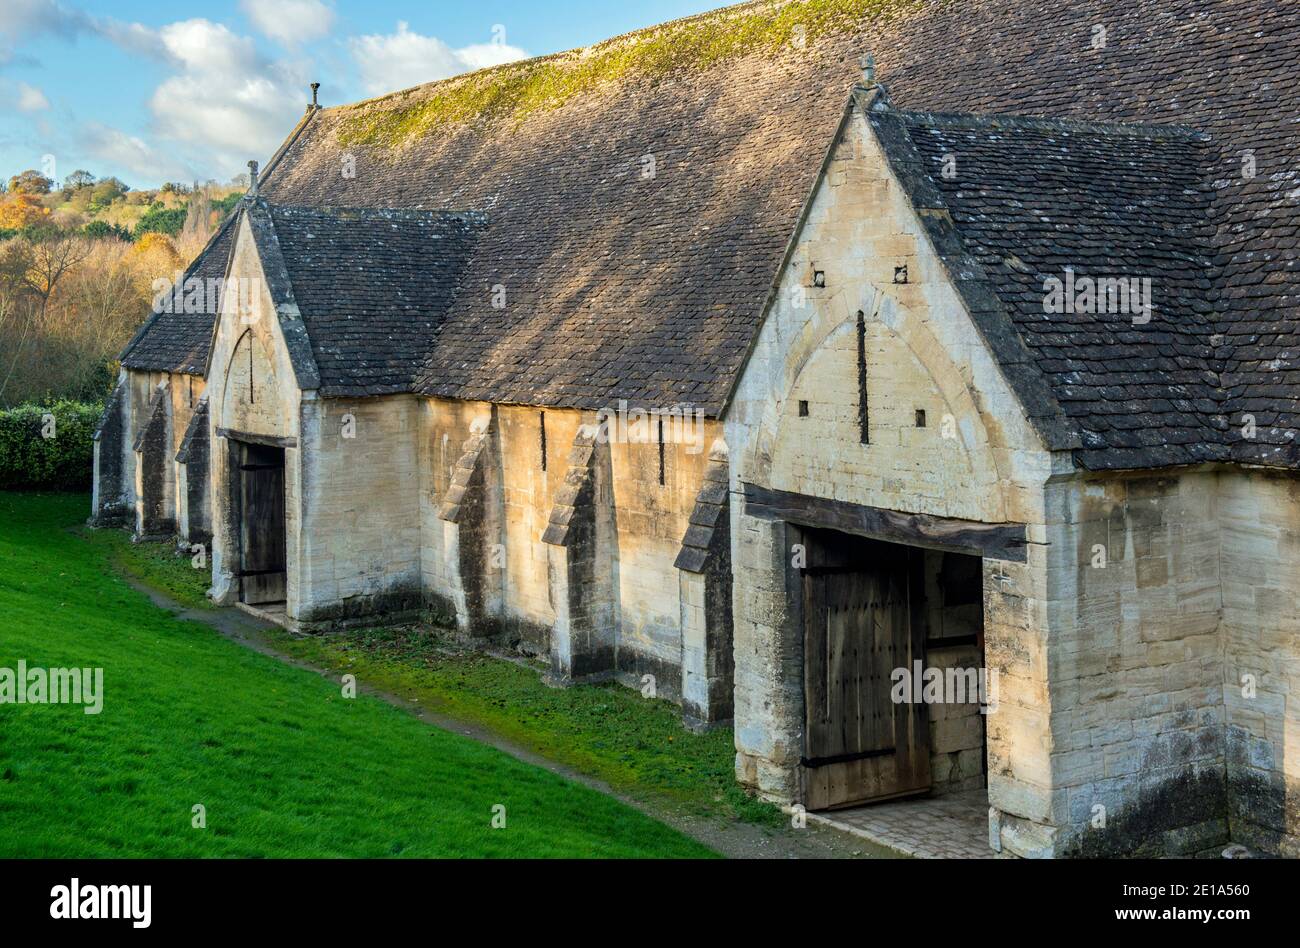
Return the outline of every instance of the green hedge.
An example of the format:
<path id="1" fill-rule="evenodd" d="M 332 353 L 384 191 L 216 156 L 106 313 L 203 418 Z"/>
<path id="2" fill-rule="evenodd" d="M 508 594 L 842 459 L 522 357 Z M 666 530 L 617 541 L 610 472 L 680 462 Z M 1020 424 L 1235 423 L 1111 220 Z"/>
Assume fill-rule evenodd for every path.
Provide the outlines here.
<path id="1" fill-rule="evenodd" d="M 91 484 L 93 460 L 93 437 L 103 405 L 60 400 L 44 405 L 24 405 L 8 410 L 0 410 L 0 489 L 88 490 Z M 45 437 L 47 415 L 54 415 L 53 437 Z"/>

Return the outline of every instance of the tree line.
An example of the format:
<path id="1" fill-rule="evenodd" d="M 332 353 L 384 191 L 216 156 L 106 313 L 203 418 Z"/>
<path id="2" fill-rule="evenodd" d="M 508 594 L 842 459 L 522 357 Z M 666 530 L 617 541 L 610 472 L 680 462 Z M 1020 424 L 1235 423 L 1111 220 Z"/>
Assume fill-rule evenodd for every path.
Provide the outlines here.
<path id="1" fill-rule="evenodd" d="M 116 356 L 150 311 L 152 281 L 188 266 L 241 197 L 247 182 L 166 185 L 156 190 L 133 191 L 117 178 L 97 179 L 85 170 L 72 173 L 58 189 L 50 178 L 29 169 L 0 182 L 0 408 L 65 400 L 101 402 L 117 377 Z"/>

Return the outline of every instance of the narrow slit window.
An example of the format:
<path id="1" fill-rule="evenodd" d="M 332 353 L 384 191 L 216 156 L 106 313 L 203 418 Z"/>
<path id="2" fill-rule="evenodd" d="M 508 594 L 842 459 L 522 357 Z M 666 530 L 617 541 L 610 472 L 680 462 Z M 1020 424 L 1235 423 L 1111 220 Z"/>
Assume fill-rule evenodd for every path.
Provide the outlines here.
<path id="1" fill-rule="evenodd" d="M 660 486 L 664 485 L 666 480 L 665 475 L 665 465 L 666 457 L 664 435 L 664 426 L 662 417 L 658 419 L 658 482 Z"/>
<path id="2" fill-rule="evenodd" d="M 545 417 L 545 411 L 540 411 L 539 441 L 541 469 L 544 473 L 547 469 L 547 437 Z"/>
<path id="3" fill-rule="evenodd" d="M 915 426 L 918 428 L 926 428 L 926 410 L 922 409 L 915 409 Z"/>
<path id="4" fill-rule="evenodd" d="M 858 311 L 857 316 L 858 393 L 859 399 L 858 416 L 860 443 L 869 445 L 869 412 L 867 386 L 866 334 L 865 315 L 863 311 Z"/>
<path id="5" fill-rule="evenodd" d="M 800 400 L 798 403 L 798 413 L 799 417 L 809 417 L 809 404 L 807 400 Z"/>
<path id="6" fill-rule="evenodd" d="M 248 350 L 249 354 L 248 358 L 249 372 L 249 404 L 255 404 L 254 377 L 253 344 L 251 332 L 245 335 L 248 340 Z"/>

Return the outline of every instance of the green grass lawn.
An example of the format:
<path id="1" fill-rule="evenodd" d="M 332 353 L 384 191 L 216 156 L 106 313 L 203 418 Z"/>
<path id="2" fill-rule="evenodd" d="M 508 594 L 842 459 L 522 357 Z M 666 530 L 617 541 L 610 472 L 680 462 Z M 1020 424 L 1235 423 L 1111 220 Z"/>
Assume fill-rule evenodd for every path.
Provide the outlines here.
<path id="1" fill-rule="evenodd" d="M 734 733 L 727 727 L 696 735 L 683 729 L 680 708 L 665 700 L 646 700 L 636 690 L 614 683 L 555 689 L 541 683 L 541 669 L 454 647 L 438 629 L 422 628 L 362 630 L 335 636 L 294 637 L 280 631 L 269 634 L 276 649 L 333 671 L 355 675 L 358 681 L 418 702 L 423 707 L 484 726 L 541 755 L 598 778 L 630 796 L 725 820 L 740 819 L 774 827 L 787 821 L 776 807 L 751 797 L 736 783 Z"/>
<path id="2" fill-rule="evenodd" d="M 194 609 L 215 609 L 216 607 L 206 595 L 211 579 L 211 570 L 207 560 L 202 560 L 206 568 L 196 569 L 190 555 L 178 555 L 173 544 L 159 542 L 133 543 L 125 530 L 86 530 L 80 531 L 84 538 L 104 551 L 112 568 L 145 586 L 163 593 L 179 604 Z"/>
<path id="3" fill-rule="evenodd" d="M 615 683 L 554 690 L 541 682 L 542 665 L 530 667 L 454 646 L 443 631 L 427 625 L 419 628 L 363 629 L 339 635 L 299 637 L 274 629 L 265 638 L 274 649 L 333 672 L 353 674 L 365 685 L 416 701 L 424 708 L 485 727 L 534 752 L 602 780 L 628 796 L 722 820 L 737 819 L 772 827 L 787 823 L 778 808 L 749 796 L 736 782 L 734 736 L 728 727 L 697 736 L 682 728 L 679 708 L 665 700 L 646 700 L 637 691 Z M 103 548 L 117 569 L 191 607 L 213 608 L 204 595 L 211 573 L 192 569 L 190 557 L 177 557 L 169 544 L 132 544 L 123 531 L 93 531 L 87 539 Z"/>
<path id="4" fill-rule="evenodd" d="M 105 701 L 101 715 L 86 715 L 80 706 L 0 704 L 0 856 L 268 856 L 698 857 L 710 854 L 701 846 L 629 807 L 475 742 L 428 726 L 377 699 L 343 699 L 336 684 L 226 640 L 208 626 L 176 620 L 116 576 L 113 560 L 125 556 L 115 535 L 97 532 L 89 541 L 66 529 L 84 519 L 88 505 L 82 496 L 0 494 L 0 665 L 103 667 Z M 178 583 L 190 582 L 169 560 L 148 564 L 130 556 L 144 573 L 174 574 Z M 206 829 L 192 828 L 192 807 L 206 807 Z M 492 829 L 493 806 L 505 805 L 506 828 Z"/>

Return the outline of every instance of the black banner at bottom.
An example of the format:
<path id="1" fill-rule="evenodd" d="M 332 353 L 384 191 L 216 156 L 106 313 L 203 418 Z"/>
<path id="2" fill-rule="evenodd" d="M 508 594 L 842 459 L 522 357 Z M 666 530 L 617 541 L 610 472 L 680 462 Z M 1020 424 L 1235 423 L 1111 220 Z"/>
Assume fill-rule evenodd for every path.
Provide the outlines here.
<path id="1" fill-rule="evenodd" d="M 887 930 L 913 934 L 983 924 L 992 913 L 1020 925 L 1040 918 L 1071 934 L 1105 930 L 1201 930 L 1225 935 L 1256 922 L 1278 924 L 1287 917 L 1295 873 L 1288 860 L 1200 860 L 1085 862 L 860 860 L 710 862 L 190 861 L 0 861 L 0 904 L 6 936 L 34 928 L 140 935 L 149 933 L 218 935 L 283 931 L 295 935 L 366 935 L 401 923 L 424 931 L 432 918 L 449 915 L 494 933 L 513 926 L 559 930 L 608 923 L 612 931 L 645 927 L 665 938 L 689 920 L 694 938 L 712 917 L 721 931 L 755 923 L 767 934 L 818 924 L 818 907 L 869 917 L 873 936 Z"/>

